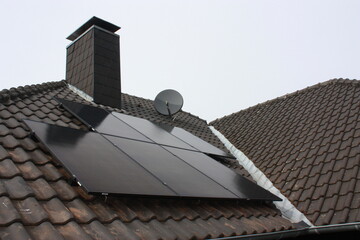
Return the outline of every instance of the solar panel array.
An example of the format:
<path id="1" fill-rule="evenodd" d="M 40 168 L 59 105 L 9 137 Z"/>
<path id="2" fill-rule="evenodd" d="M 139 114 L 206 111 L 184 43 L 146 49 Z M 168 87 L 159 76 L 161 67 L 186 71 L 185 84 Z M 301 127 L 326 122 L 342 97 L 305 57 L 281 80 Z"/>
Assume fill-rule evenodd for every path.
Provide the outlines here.
<path id="1" fill-rule="evenodd" d="M 28 120 L 24 120 L 25 124 L 31 129 L 36 136 L 63 165 L 72 175 L 77 182 L 84 187 L 87 192 L 95 194 L 110 194 L 175 197 L 210 198 L 271 200 L 276 202 L 277 197 L 216 161 L 204 153 L 220 156 L 229 156 L 225 153 L 181 128 L 159 125 L 146 120 L 118 113 L 111 113 L 103 109 L 61 99 L 57 99 L 61 104 L 94 131 L 85 131 Z"/>

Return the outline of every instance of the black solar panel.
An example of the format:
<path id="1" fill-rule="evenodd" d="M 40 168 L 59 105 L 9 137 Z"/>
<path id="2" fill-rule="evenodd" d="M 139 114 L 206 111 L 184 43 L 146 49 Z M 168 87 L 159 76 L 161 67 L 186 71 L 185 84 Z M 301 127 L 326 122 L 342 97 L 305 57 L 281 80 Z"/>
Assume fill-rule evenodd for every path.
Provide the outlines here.
<path id="1" fill-rule="evenodd" d="M 230 157 L 228 154 L 203 140 L 187 131 L 181 128 L 175 127 L 171 127 L 163 124 L 159 124 L 159 126 L 170 133 L 174 136 L 178 138 L 187 143 L 196 149 L 204 153 L 225 157 Z"/>
<path id="2" fill-rule="evenodd" d="M 168 151 L 160 145 L 143 142 L 110 136 L 106 136 L 109 140 L 122 150 L 135 161 L 137 162 L 150 172 L 180 196 L 187 197 L 198 197 L 221 198 L 237 198 L 237 196 L 228 191 L 222 186 L 215 181 L 193 167 L 192 165 Z M 192 151 L 182 150 L 192 153 L 195 153 Z M 200 153 L 200 154 L 206 157 L 207 156 Z"/>
<path id="3" fill-rule="evenodd" d="M 205 198 L 240 199 L 279 200 L 275 196 L 223 166 L 202 153 L 145 142 L 64 127 L 24 119 L 25 124 L 30 128 L 35 135 L 62 164 L 75 180 L 90 193 L 97 194 L 110 194 L 154 196 Z"/>
<path id="4" fill-rule="evenodd" d="M 145 119 L 135 117 L 115 112 L 113 112 L 113 115 L 135 129 L 136 129 L 149 138 L 155 142 L 159 144 L 177 147 L 190 150 L 196 151 L 198 150 L 194 148 L 185 142 L 170 134 L 166 131 L 165 131 L 157 124 L 151 122 Z"/>
<path id="5" fill-rule="evenodd" d="M 62 99 L 57 98 L 56 100 L 62 104 L 64 108 L 71 112 L 76 116 L 85 124 L 90 128 L 92 128 L 101 133 L 119 136 L 127 138 L 136 139 L 142 141 L 147 141 L 151 142 L 151 140 L 140 133 L 136 130 L 117 118 L 115 116 L 103 109 Z"/>
<path id="6" fill-rule="evenodd" d="M 23 120 L 33 131 L 37 137 L 89 193 L 100 193 L 153 196 L 206 198 L 243 199 L 270 200 L 275 202 L 280 199 L 206 155 L 210 154 L 227 157 L 227 154 L 188 132 L 180 128 L 156 124 L 144 119 L 134 117 L 114 112 L 110 113 L 104 109 L 60 99 L 56 99 L 67 109 L 96 132 L 89 132 L 56 126 L 29 120 Z"/>
<path id="7" fill-rule="evenodd" d="M 101 135 L 97 133 L 83 131 L 75 129 L 46 124 L 29 120 L 24 120 L 25 124 L 34 132 L 36 136 L 63 165 L 76 180 L 90 193 L 102 193 L 125 194 L 148 195 L 175 196 L 178 194 L 175 193 L 149 172 L 124 153 L 115 147 Z"/>
<path id="8" fill-rule="evenodd" d="M 75 115 L 90 128 L 92 128 L 101 133 L 149 142 L 154 142 L 159 144 L 201 152 L 225 157 L 229 157 L 228 154 L 181 128 L 169 126 L 164 124 L 156 124 L 148 120 L 114 112 L 112 114 L 103 109 L 58 98 L 56 100 L 62 104 L 66 109 Z"/>

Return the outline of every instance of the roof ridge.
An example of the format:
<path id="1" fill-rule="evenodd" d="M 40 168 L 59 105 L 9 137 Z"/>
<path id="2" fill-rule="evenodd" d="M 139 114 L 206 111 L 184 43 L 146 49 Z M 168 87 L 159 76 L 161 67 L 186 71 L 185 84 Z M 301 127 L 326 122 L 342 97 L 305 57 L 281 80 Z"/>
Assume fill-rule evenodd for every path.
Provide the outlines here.
<path id="1" fill-rule="evenodd" d="M 28 85 L 16 87 L 17 88 L 13 87 L 9 89 L 4 89 L 0 91 L 0 103 L 4 103 L 10 100 L 12 100 L 18 98 L 23 98 L 28 97 L 34 94 L 42 92 L 48 90 L 53 90 L 62 87 L 66 86 L 66 81 L 64 80 L 60 80 L 62 81 L 44 82 L 46 83 Z"/>
<path id="2" fill-rule="evenodd" d="M 345 78 L 346 79 L 340 78 L 335 78 L 322 82 L 320 82 L 314 85 L 309 86 L 297 91 L 289 93 L 261 103 L 259 103 L 255 105 L 238 111 L 224 116 L 216 119 L 210 122 L 209 124 L 211 125 L 216 121 L 229 116 L 237 114 L 241 112 L 246 111 L 257 108 L 261 106 L 264 106 L 268 104 L 276 102 L 283 99 L 301 94 L 309 90 L 332 84 L 355 84 L 360 86 L 360 80 L 355 79 L 351 79 Z"/>

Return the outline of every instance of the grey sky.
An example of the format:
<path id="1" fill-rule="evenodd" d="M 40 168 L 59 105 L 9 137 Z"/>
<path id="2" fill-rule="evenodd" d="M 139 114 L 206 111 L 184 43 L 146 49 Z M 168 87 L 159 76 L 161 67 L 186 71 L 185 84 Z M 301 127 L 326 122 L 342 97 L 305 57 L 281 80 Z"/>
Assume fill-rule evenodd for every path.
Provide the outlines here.
<path id="1" fill-rule="evenodd" d="M 209 121 L 274 98 L 332 78 L 360 79 L 360 70 L 358 60 L 360 53 L 360 35 L 359 31 L 360 15 L 360 1 L 341 0 L 263 1 L 256 0 L 180 1 L 163 0 L 143 1 L 64 1 L 12 1 L 0 0 L 0 18 L 2 25 L 0 43 L 0 89 L 65 79 L 65 48 L 70 42 L 65 38 L 93 15 L 123 27 L 117 32 L 121 37 L 122 90 L 127 93 L 145 98 L 154 99 L 157 93 L 164 89 L 171 88 L 178 90 L 184 97 L 184 109 Z"/>

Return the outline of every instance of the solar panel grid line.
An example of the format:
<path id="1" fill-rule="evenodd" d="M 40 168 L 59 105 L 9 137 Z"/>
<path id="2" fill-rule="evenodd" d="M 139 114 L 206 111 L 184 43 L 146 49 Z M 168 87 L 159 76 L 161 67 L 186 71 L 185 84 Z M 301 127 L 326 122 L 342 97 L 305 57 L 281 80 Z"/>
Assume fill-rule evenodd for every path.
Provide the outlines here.
<path id="1" fill-rule="evenodd" d="M 121 152 L 100 135 L 101 134 L 63 127 L 30 120 L 24 120 L 25 124 L 32 130 L 41 143 L 42 142 L 53 156 L 61 162 L 64 167 L 82 186 L 88 193 L 95 194 L 100 194 L 104 193 L 129 195 L 168 196 L 179 196 L 160 181 L 145 170 L 125 154 L 121 155 Z M 131 184 L 127 181 L 132 180 Z"/>
<path id="2" fill-rule="evenodd" d="M 168 133 L 170 134 L 182 141 L 193 147 L 193 148 L 198 150 L 199 152 L 217 155 L 218 156 L 227 156 L 227 154 L 219 149 L 204 141 L 196 136 L 192 134 L 187 131 L 177 127 L 175 127 Z M 181 131 L 182 133 L 187 135 L 187 141 L 182 137 L 180 137 L 180 133 L 176 133 L 175 131 Z M 210 149 L 206 150 L 204 149 L 205 147 L 199 147 L 201 143 L 202 144 L 204 145 L 204 143 L 206 143 L 206 147 Z M 195 142 L 194 140 L 198 141 L 198 144 L 194 144 Z M 192 142 L 189 142 L 189 141 L 192 137 Z M 215 148 L 218 151 L 214 151 Z"/>
<path id="3" fill-rule="evenodd" d="M 203 171 L 189 162 L 184 160 L 180 155 L 173 152 L 167 148 L 166 149 L 166 150 L 183 161 L 184 162 L 189 165 L 196 170 L 210 179 L 215 182 L 222 187 L 236 196 L 240 198 L 244 198 L 244 196 L 236 193 L 230 189 L 214 179 L 215 178 L 210 177 L 205 171 Z M 203 155 L 207 157 L 205 154 Z M 203 154 L 202 152 L 201 154 Z"/>
<path id="4" fill-rule="evenodd" d="M 177 146 L 175 147 L 186 149 L 197 150 L 185 142 L 181 140 L 180 140 L 171 134 L 164 130 L 159 125 L 145 119 L 135 117 L 115 112 L 111 113 L 120 120 L 126 123 L 130 126 L 136 129 L 144 135 L 149 138 L 153 141 L 159 144 L 173 146 Z"/>
<path id="5" fill-rule="evenodd" d="M 117 118 L 112 114 L 107 111 L 107 110 L 70 101 L 62 99 L 55 98 L 63 107 L 75 116 L 89 128 L 96 132 L 133 139 L 149 142 L 153 142 L 153 141 L 140 132 Z"/>
<path id="6" fill-rule="evenodd" d="M 104 134 L 100 134 L 100 135 L 120 151 L 124 153 L 126 155 L 142 168 L 146 171 L 150 173 L 152 176 L 158 180 L 164 185 L 168 188 L 174 193 L 179 196 L 180 195 L 165 182 L 146 168 L 140 163 L 133 158 L 121 148 L 109 139 L 104 136 Z M 137 141 L 133 139 L 128 139 L 128 140 L 132 140 Z M 147 143 L 150 144 L 156 144 L 154 143 Z M 112 136 L 115 137 L 117 136 Z M 127 138 L 122 138 L 125 139 Z M 121 138 L 120 136 L 119 138 Z M 140 140 L 139 142 L 141 142 Z"/>
<path id="7" fill-rule="evenodd" d="M 216 181 L 176 155 L 169 151 L 164 147 L 158 144 L 154 144 L 150 147 L 157 148 L 155 158 L 151 158 L 151 152 L 145 145 L 150 143 L 146 143 L 134 140 L 130 140 L 128 141 L 122 138 L 114 137 L 107 138 L 116 145 L 120 149 L 122 149 L 129 154 L 127 155 L 136 161 L 146 169 L 147 169 L 159 178 L 163 182 L 164 182 L 180 196 L 193 197 L 202 197 L 206 195 L 209 197 L 218 198 L 238 198 L 238 196 L 227 189 Z M 140 144 L 141 151 L 131 151 L 131 142 L 134 144 Z M 176 168 L 177 171 L 169 174 L 170 169 L 174 170 Z M 168 171 L 157 172 L 158 169 L 166 170 Z M 189 181 L 191 177 L 194 181 Z M 161 162 L 161 157 L 164 161 Z M 207 188 L 206 191 L 202 188 Z M 183 173 L 179 174 L 181 170 Z M 176 159 L 174 162 L 174 156 Z M 184 191 L 184 187 L 187 189 Z"/>
<path id="8" fill-rule="evenodd" d="M 56 98 L 54 99 L 63 105 L 63 107 L 74 115 L 92 130 L 106 134 L 132 139 L 135 139 L 147 142 L 156 142 L 163 145 L 207 153 L 227 157 L 226 153 L 188 132 L 180 128 L 168 126 L 164 127 L 164 124 L 154 123 L 145 119 L 137 118 L 115 112 L 111 113 L 104 109 L 86 105 L 62 99 Z M 177 143 L 181 143 L 181 145 L 172 144 L 168 144 L 163 141 L 162 142 L 156 141 L 149 136 L 140 131 L 128 121 L 124 121 L 126 116 L 132 119 L 136 119 L 146 124 L 151 124 L 156 125 L 156 128 L 162 128 L 168 135 L 169 139 L 176 139 Z M 125 131 L 123 123 L 134 132 L 137 132 L 137 137 L 130 137 L 118 132 L 117 129 L 120 128 Z M 103 119 L 101 123 L 95 121 L 99 121 L 94 117 L 94 114 Z M 113 129 L 103 129 L 104 124 L 106 126 L 112 125 Z M 119 120 L 121 122 L 115 122 L 108 119 L 113 117 Z M 92 116 L 83 112 L 86 111 L 92 111 Z M 199 146 L 202 145 L 202 149 L 192 144 L 197 142 Z M 106 124 L 106 121 L 108 121 L 113 124 Z M 187 141 L 183 139 L 185 134 Z M 171 127 L 171 130 L 165 129 Z M 178 135 L 184 136 L 182 138 Z M 189 143 L 190 140 L 193 143 Z"/>

